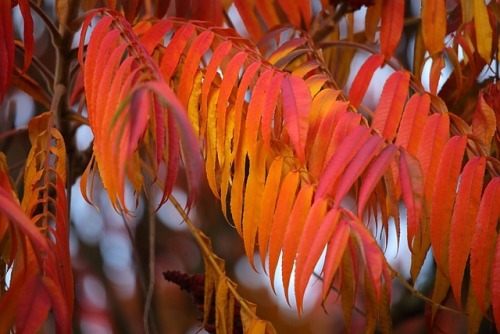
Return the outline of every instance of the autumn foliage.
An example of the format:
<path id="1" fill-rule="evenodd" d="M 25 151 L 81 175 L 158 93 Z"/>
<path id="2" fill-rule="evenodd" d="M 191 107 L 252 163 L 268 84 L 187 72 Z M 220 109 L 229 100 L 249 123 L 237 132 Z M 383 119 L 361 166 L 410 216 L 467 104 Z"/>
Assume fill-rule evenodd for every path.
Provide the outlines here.
<path id="1" fill-rule="evenodd" d="M 446 300 L 454 299 L 453 309 L 467 318 L 468 331 L 477 332 L 482 322 L 492 321 L 500 332 L 500 238 L 498 234 L 500 211 L 500 85 L 498 81 L 500 2 L 479 0 L 424 0 L 417 16 L 412 16 L 404 0 L 342 1 L 277 0 L 191 1 L 55 1 L 56 19 L 53 23 L 36 2 L 0 0 L 0 102 L 7 105 L 9 89 L 21 89 L 46 110 L 31 119 L 25 135 L 31 144 L 20 185 L 12 179 L 10 158 L 0 151 L 0 273 L 11 272 L 10 282 L 0 290 L 0 334 L 13 329 L 20 333 L 37 332 L 52 311 L 57 333 L 71 332 L 74 294 L 69 243 L 68 199 L 71 185 L 79 176 L 83 198 L 93 204 L 92 179 L 99 177 L 114 209 L 128 217 L 137 208 L 126 200 L 125 185 L 133 187 L 136 203 L 160 193 L 159 202 L 150 202 L 151 212 L 172 200 L 202 251 L 205 266 L 203 327 L 232 333 L 235 318 L 244 332 L 274 332 L 272 324 L 257 317 L 254 305 L 239 296 L 234 283 L 226 276 L 224 261 L 214 254 L 209 239 L 189 221 L 188 212 L 195 205 L 203 176 L 240 238 L 252 267 L 256 250 L 272 284 L 280 267 L 286 296 L 294 290 L 298 312 L 303 312 L 305 290 L 310 277 L 321 276 L 323 302 L 333 290 L 338 291 L 347 326 L 358 295 L 363 295 L 367 331 L 391 332 L 391 292 L 393 280 L 403 277 L 388 264 L 377 231 L 387 235 L 393 223 L 399 244 L 411 250 L 411 290 L 426 258 L 431 251 L 436 267 L 432 291 L 427 295 L 413 290 L 428 303 L 427 327 L 437 326 Z M 33 17 L 37 14 L 48 27 L 58 56 L 51 86 L 28 71 L 41 68 L 34 54 Z M 91 157 L 83 160 L 86 168 L 75 168 L 75 130 L 84 123 L 92 129 Z M 374 105 L 368 106 L 367 92 L 380 69 L 388 71 Z M 188 198 L 184 208 L 171 195 L 179 176 L 186 175 Z M 24 36 L 14 36 L 12 9 L 19 7 L 24 24 Z M 0 135 L 0 143 L 17 131 L 8 129 Z M 324 253 L 321 271 L 314 269 Z M 175 272 L 177 281 L 187 277 Z M 71 50 L 74 37 L 80 43 Z M 399 236 L 403 224 L 407 232 Z"/>

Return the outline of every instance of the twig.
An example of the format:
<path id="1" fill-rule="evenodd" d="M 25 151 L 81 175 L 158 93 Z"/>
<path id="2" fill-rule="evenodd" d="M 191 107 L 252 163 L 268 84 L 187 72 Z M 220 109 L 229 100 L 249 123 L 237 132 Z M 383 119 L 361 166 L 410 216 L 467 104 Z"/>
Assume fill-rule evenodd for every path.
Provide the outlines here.
<path id="1" fill-rule="evenodd" d="M 172 194 L 169 199 L 181 216 L 188 226 L 200 248 L 219 277 L 221 278 L 227 276 L 220 269 L 214 257 L 214 253 L 206 246 L 200 235 L 201 231 L 197 229 L 189 218 L 185 211 Z M 245 310 L 249 314 L 253 316 L 254 318 L 258 318 L 250 307 L 247 302 L 244 298 L 240 296 L 235 287 L 231 284 L 227 284 L 229 290 L 240 304 L 241 308 Z"/>
<path id="2" fill-rule="evenodd" d="M 435 302 L 430 298 L 426 296 L 417 290 L 409 283 L 407 281 L 400 273 L 389 264 L 387 263 L 388 266 L 391 271 L 392 276 L 398 279 L 403 285 L 406 288 L 413 294 L 424 301 L 441 310 L 449 311 L 450 312 L 461 315 L 467 315 L 467 313 L 465 312 L 454 309 L 447 307 Z"/>

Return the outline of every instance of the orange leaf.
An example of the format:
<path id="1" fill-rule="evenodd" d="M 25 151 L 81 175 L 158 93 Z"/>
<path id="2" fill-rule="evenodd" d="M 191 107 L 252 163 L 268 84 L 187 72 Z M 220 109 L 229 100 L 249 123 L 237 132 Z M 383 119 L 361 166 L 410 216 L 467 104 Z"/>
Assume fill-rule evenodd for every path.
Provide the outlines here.
<path id="1" fill-rule="evenodd" d="M 491 55 L 493 38 L 493 31 L 491 26 L 487 8 L 486 4 L 484 0 L 473 0 L 473 4 L 474 20 L 476 43 L 478 52 L 482 58 L 487 62 L 485 63 L 490 63 L 491 59 Z"/>
<path id="2" fill-rule="evenodd" d="M 264 105 L 262 110 L 261 133 L 265 148 L 269 150 L 271 146 L 272 126 L 274 120 L 275 122 L 275 110 L 277 106 L 278 102 L 278 97 L 280 90 L 281 84 L 284 77 L 284 73 L 277 72 L 271 80 L 269 87 L 267 89 Z"/>
<path id="3" fill-rule="evenodd" d="M 247 97 L 247 92 L 255 76 L 261 65 L 261 62 L 252 62 L 245 70 L 239 82 L 236 98 L 236 102 L 234 104 L 235 111 L 234 126 L 233 153 L 238 147 L 242 130 L 242 118 L 244 114 L 244 110 L 245 100 Z"/>
<path id="4" fill-rule="evenodd" d="M 191 37 L 195 32 L 195 27 L 191 24 L 187 23 L 178 29 L 173 36 L 169 44 L 166 46 L 164 54 L 160 64 L 160 72 L 167 83 L 170 80 L 175 70 L 187 44 Z"/>
<path id="5" fill-rule="evenodd" d="M 473 134 L 481 140 L 486 146 L 489 149 L 491 145 L 491 142 L 496 130 L 497 122 L 494 110 L 487 104 L 485 100 L 482 91 L 478 97 L 476 107 L 473 115 L 472 122 L 472 130 Z"/>
<path id="6" fill-rule="evenodd" d="M 437 95 L 439 82 L 441 78 L 441 73 L 442 71 L 445 67 L 445 62 L 442 54 L 437 54 L 439 55 L 435 55 L 432 59 L 432 63 L 431 68 L 429 74 L 429 90 L 431 94 Z"/>
<path id="7" fill-rule="evenodd" d="M 305 147 L 309 125 L 308 120 L 311 104 L 311 95 L 307 86 L 303 80 L 297 77 L 291 76 L 286 76 L 281 83 L 284 120 L 286 129 L 290 137 L 295 151 L 299 160 L 303 163 L 305 162 Z"/>
<path id="8" fill-rule="evenodd" d="M 416 156 L 421 166 L 423 175 L 425 182 L 425 199 L 427 203 L 430 203 L 434 187 L 437 170 L 440 159 L 442 155 L 442 151 L 449 137 L 449 116 L 446 114 L 434 114 L 427 119 L 422 135 L 420 144 Z"/>
<path id="9" fill-rule="evenodd" d="M 375 129 L 379 130 L 382 135 L 390 141 L 392 141 L 396 133 L 401 117 L 406 98 L 408 94 L 409 82 L 410 76 L 408 72 L 395 72 L 389 77 L 384 86 L 382 94 L 380 98 L 380 102 L 375 111 L 372 126 Z"/>
<path id="10" fill-rule="evenodd" d="M 261 40 L 263 33 L 262 28 L 257 16 L 254 13 L 253 2 L 245 0 L 234 0 L 234 4 L 239 13 L 246 28 L 250 36 L 250 40 L 257 41 Z"/>
<path id="11" fill-rule="evenodd" d="M 270 233 L 273 220 L 273 215 L 275 211 L 275 208 L 279 193 L 278 189 L 280 187 L 283 162 L 283 156 L 278 156 L 273 161 L 268 171 L 264 190 L 261 197 L 261 203 L 262 209 L 259 222 L 258 235 L 260 258 L 261 256 L 262 267 L 265 268 L 265 260 L 267 252 Z"/>
<path id="12" fill-rule="evenodd" d="M 209 49 L 214 37 L 214 33 L 208 30 L 201 33 L 192 43 L 185 57 L 186 61 L 183 65 L 178 89 L 177 90 L 178 97 L 183 106 L 187 108 L 190 95 L 193 87 L 194 77 L 199 65 L 202 55 Z M 165 57 L 169 57 L 168 52 Z"/>
<path id="13" fill-rule="evenodd" d="M 297 27 L 303 27 L 301 26 L 309 27 L 311 20 L 311 5 L 309 0 L 298 0 L 294 1 L 282 0 L 277 0 L 286 15 L 290 23 Z"/>
<path id="14" fill-rule="evenodd" d="M 365 17 L 365 33 L 366 37 L 370 42 L 375 43 L 375 37 L 378 30 L 380 18 L 381 16 L 382 4 L 384 0 L 375 0 L 373 6 L 368 6 L 367 11 Z"/>
<path id="15" fill-rule="evenodd" d="M 228 102 L 231 95 L 242 66 L 247 58 L 247 54 L 243 52 L 240 52 L 233 57 L 228 64 L 224 72 L 223 79 L 220 88 L 216 111 L 217 115 L 217 151 L 220 165 L 223 165 L 225 160 L 230 157 L 225 157 L 224 150 L 225 139 L 227 126 L 228 126 L 227 115 Z M 212 80 L 208 80 L 206 75 L 204 79 L 209 86 L 211 81 Z M 214 54 L 211 59 L 209 66 L 214 62 L 215 63 Z M 222 48 L 222 45 L 218 47 L 216 51 Z M 222 54 L 226 53 L 224 48 Z M 202 107 L 203 109 L 203 102 Z M 204 82 L 205 87 L 205 81 Z"/>
<path id="16" fill-rule="evenodd" d="M 266 69 L 259 77 L 252 92 L 252 97 L 248 105 L 247 113 L 245 121 L 245 147 L 253 146 L 257 140 L 262 113 L 266 100 L 266 92 L 269 88 L 273 76 L 274 70 L 270 69 Z"/>
<path id="17" fill-rule="evenodd" d="M 311 202 L 313 195 L 314 187 L 310 185 L 305 185 L 300 190 L 295 201 L 292 211 L 291 211 L 283 241 L 282 254 L 282 276 L 285 295 L 286 300 L 289 304 L 288 293 L 290 280 L 297 253 L 298 246 L 303 233 L 304 225 L 308 216 L 308 214 L 311 208 Z M 319 240 L 315 240 L 315 242 L 322 242 Z"/>
<path id="18" fill-rule="evenodd" d="M 380 54 L 374 54 L 367 59 L 360 68 L 353 82 L 349 92 L 349 96 L 350 102 L 353 106 L 357 108 L 363 100 L 367 89 L 372 79 L 374 72 L 383 64 L 384 60 L 384 56 Z"/>
<path id="19" fill-rule="evenodd" d="M 444 40 L 446 32 L 446 17 L 447 17 L 445 0 L 424 0 L 422 3 L 422 30 L 424 43 L 431 56 L 432 56 L 444 50 Z"/>
<path id="20" fill-rule="evenodd" d="M 308 213 L 299 241 L 297 252 L 295 275 L 295 291 L 297 308 L 301 310 L 302 298 L 304 294 L 308 280 L 309 280 L 329 238 L 328 237 L 325 243 L 321 243 L 315 238 L 324 236 L 319 234 L 318 233 L 320 228 L 327 222 L 332 221 L 331 217 L 329 220 L 324 219 L 327 212 L 327 200 L 322 199 L 313 203 Z M 328 213 L 332 215 L 333 210 Z M 337 216 L 334 220 L 338 220 Z"/>
<path id="21" fill-rule="evenodd" d="M 496 247 L 493 259 L 491 274 L 491 296 L 493 312 L 493 316 L 496 324 L 497 331 L 500 331 L 500 237 L 497 237 L 496 243 Z"/>
<path id="22" fill-rule="evenodd" d="M 140 37 L 140 41 L 142 45 L 146 48 L 149 54 L 152 54 L 157 45 L 164 40 L 166 34 L 172 29 L 173 25 L 170 20 L 160 20 L 152 26 L 148 28 L 144 34 Z"/>
<path id="23" fill-rule="evenodd" d="M 262 148 L 262 140 L 253 144 L 248 156 L 250 165 L 248 179 L 246 185 L 244 199 L 244 208 L 242 225 L 244 246 L 246 254 L 252 266 L 255 269 L 253 262 L 256 237 L 260 215 L 260 211 L 263 206 L 261 202 L 261 195 L 264 191 L 265 187 L 266 165 L 266 153 Z"/>
<path id="24" fill-rule="evenodd" d="M 438 268 L 447 278 L 449 265 L 448 258 L 450 231 L 450 227 L 456 192 L 458 178 L 467 141 L 467 136 L 454 136 L 448 142 L 443 150 L 436 177 L 436 181 L 433 194 L 430 220 L 431 242 L 434 256 Z"/>
<path id="25" fill-rule="evenodd" d="M 404 21 L 404 14 L 405 0 L 383 0 L 381 14 L 381 21 L 380 36 L 381 50 L 387 60 L 391 58 L 400 40 Z"/>
<path id="26" fill-rule="evenodd" d="M 500 177 L 496 177 L 489 182 L 484 191 L 477 216 L 471 247 L 470 267 L 472 288 L 477 299 L 478 304 L 485 315 L 487 311 L 490 303 L 490 297 L 488 293 L 490 286 L 489 282 L 492 262 L 495 246 L 495 241 L 497 234 L 496 228 L 500 214 Z"/>
<path id="27" fill-rule="evenodd" d="M 486 165 L 486 161 L 484 157 L 472 157 L 464 168 L 461 177 L 451 223 L 450 233 L 449 260 L 450 283 L 458 306 L 461 306 L 461 301 L 462 281 L 467 260 L 470 251 L 474 226 L 474 221 L 477 215 L 479 208 L 484 174 Z"/>
<path id="28" fill-rule="evenodd" d="M 328 104 L 324 105 L 325 110 L 323 115 L 319 116 L 318 122 L 317 131 L 313 128 L 309 130 L 308 140 L 312 141 L 312 147 L 307 151 L 309 152 L 308 163 L 309 172 L 314 176 L 318 178 L 320 177 L 321 173 L 333 154 L 333 148 L 330 150 L 325 148 L 333 144 L 332 139 L 339 118 L 339 114 L 346 112 L 348 106 L 348 102 L 337 101 L 333 100 L 331 106 Z M 316 108 L 313 102 L 313 110 Z M 318 108 L 324 107 L 321 104 Z M 322 93 L 326 91 L 321 91 L 318 95 Z M 330 96 L 329 94 L 324 97 Z M 309 123 L 312 125 L 315 123 Z"/>
<path id="29" fill-rule="evenodd" d="M 272 227 L 269 240 L 269 274 L 273 291 L 274 289 L 274 281 L 275 273 L 283 243 L 287 226 L 295 199 L 297 188 L 299 185 L 299 172 L 291 171 L 285 178 L 281 187 L 274 214 Z"/>
<path id="30" fill-rule="evenodd" d="M 428 94 L 421 95 L 419 94 L 414 94 L 410 98 L 405 107 L 395 143 L 403 147 L 412 155 L 416 155 L 422 136 L 423 131 L 428 115 L 430 108 L 430 98 Z"/>

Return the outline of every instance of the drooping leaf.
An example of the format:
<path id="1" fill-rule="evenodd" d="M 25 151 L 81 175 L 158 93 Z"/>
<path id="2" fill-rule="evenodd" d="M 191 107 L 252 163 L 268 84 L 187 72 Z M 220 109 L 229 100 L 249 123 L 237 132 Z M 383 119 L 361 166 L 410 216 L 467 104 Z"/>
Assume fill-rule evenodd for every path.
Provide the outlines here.
<path id="1" fill-rule="evenodd" d="M 362 101 L 375 71 L 383 64 L 384 59 L 383 55 L 379 54 L 374 54 L 367 59 L 360 68 L 354 80 L 350 89 L 349 96 L 350 102 L 354 107 L 358 107 Z"/>
<path id="2" fill-rule="evenodd" d="M 486 165 L 486 161 L 484 157 L 475 157 L 470 159 L 464 168 L 461 176 L 454 207 L 450 230 L 449 259 L 449 265 L 450 281 L 457 305 L 461 306 L 461 301 L 462 281 L 471 246 L 474 226 L 474 221 L 477 215 L 479 208 L 484 174 Z"/>
<path id="3" fill-rule="evenodd" d="M 486 146 L 488 148 L 490 148 L 492 139 L 495 133 L 497 126 L 496 127 L 497 122 L 496 118 L 495 113 L 491 107 L 487 104 L 484 98 L 483 93 L 480 93 L 477 102 L 476 106 L 472 120 L 472 128 L 473 134 L 479 138 Z"/>
<path id="4" fill-rule="evenodd" d="M 14 46 L 15 48 L 10 1 L 0 1 L 0 65 L 3 69 L 0 73 L 0 103 L 2 102 L 12 79 L 14 67 Z"/>
<path id="5" fill-rule="evenodd" d="M 283 156 L 277 156 L 271 164 L 268 171 L 264 190 L 262 194 L 261 203 L 262 209 L 260 217 L 258 231 L 259 251 L 263 268 L 265 268 L 265 259 L 267 254 L 268 242 L 270 236 L 274 211 L 279 193 L 277 190 L 280 186 L 283 162 Z"/>
<path id="6" fill-rule="evenodd" d="M 446 32 L 446 4 L 445 0 L 438 0 L 434 1 L 430 0 L 424 0 L 422 3 L 422 26 L 423 38 L 426 48 L 432 57 L 444 49 L 444 40 Z"/>
<path id="7" fill-rule="evenodd" d="M 295 292 L 297 307 L 302 306 L 302 297 L 304 294 L 307 282 L 312 274 L 316 264 L 324 249 L 325 245 L 320 243 L 316 238 L 316 236 L 324 236 L 317 233 L 321 227 L 327 213 L 327 202 L 324 200 L 320 200 L 313 203 L 309 211 L 303 228 L 303 232 L 299 240 L 296 262 Z M 338 217 L 326 220 L 332 222 L 339 219 Z"/>
<path id="8" fill-rule="evenodd" d="M 493 314 L 497 331 L 500 331 L 500 238 L 497 237 L 495 250 L 492 263 L 491 276 L 491 295 Z"/>
<path id="9" fill-rule="evenodd" d="M 477 302 L 484 315 L 488 311 L 491 296 L 489 294 L 492 261 L 495 247 L 495 241 L 497 234 L 496 228 L 500 214 L 500 178 L 497 177 L 491 180 L 484 191 L 481 201 L 478 214 L 476 218 L 476 224 L 472 240 L 470 266 L 472 288 L 477 299 Z"/>
<path id="10" fill-rule="evenodd" d="M 347 165 L 370 137 L 370 132 L 369 128 L 363 126 L 359 126 L 344 138 L 345 139 L 342 144 L 337 150 L 328 163 L 318 183 L 318 187 L 315 196 L 315 200 L 321 198 L 325 198 L 330 195 L 339 179 L 340 179 Z"/>
<path id="11" fill-rule="evenodd" d="M 302 235 L 308 214 L 311 208 L 314 188 L 315 187 L 308 185 L 302 187 L 298 193 L 290 215 L 283 240 L 282 255 L 282 277 L 286 301 L 289 302 L 288 297 L 289 284 L 291 279 L 292 271 L 296 258 L 297 250 L 299 246 L 299 242 Z M 315 241 L 321 243 L 320 239 Z"/>
<path id="12" fill-rule="evenodd" d="M 272 286 L 274 290 L 274 281 L 275 273 L 283 243 L 289 218 L 295 201 L 297 188 L 299 184 L 299 173 L 291 171 L 285 178 L 279 192 L 279 195 L 274 213 L 273 221 L 269 241 L 269 275 Z"/>
<path id="13" fill-rule="evenodd" d="M 400 150 L 399 171 L 401 190 L 403 201 L 407 209 L 407 232 L 408 244 L 411 251 L 413 247 L 414 237 L 420 234 L 420 220 L 422 213 L 424 198 L 423 177 L 420 165 L 416 159 L 405 151 Z"/>
<path id="14" fill-rule="evenodd" d="M 380 38 L 381 50 L 387 60 L 391 58 L 399 42 L 402 32 L 404 17 L 405 0 L 382 0 L 381 19 Z"/>
<path id="15" fill-rule="evenodd" d="M 21 333 L 33 333 L 38 331 L 46 319 L 51 305 L 50 298 L 39 276 L 35 273 L 31 273 L 29 278 L 24 283 L 22 287 L 23 292 L 19 296 L 19 300 L 17 301 L 16 330 Z"/>
<path id="16" fill-rule="evenodd" d="M 436 182 L 433 194 L 430 221 L 431 241 L 434 256 L 438 268 L 447 278 L 449 274 L 448 265 L 450 229 L 453 207 L 455 201 L 457 182 L 467 141 L 467 136 L 454 136 L 447 143 L 443 151 L 436 176 Z"/>
<path id="17" fill-rule="evenodd" d="M 358 200 L 358 215 L 362 215 L 369 197 L 371 195 L 377 184 L 381 178 L 387 170 L 397 150 L 397 147 L 393 145 L 387 145 L 382 151 L 371 163 L 361 184 Z"/>
<path id="18" fill-rule="evenodd" d="M 308 88 L 302 79 L 292 76 L 286 76 L 281 83 L 284 120 L 285 126 L 290 137 L 295 151 L 299 160 L 303 163 L 305 162 L 305 148 L 308 130 L 308 115 L 311 105 L 311 96 Z"/>
<path id="19" fill-rule="evenodd" d="M 374 117 L 372 127 L 380 131 L 381 135 L 391 141 L 394 139 L 401 117 L 408 92 L 410 76 L 408 72 L 394 72 L 387 80 L 381 95 L 379 104 L 374 113 Z"/>
<path id="20" fill-rule="evenodd" d="M 431 101 L 428 94 L 421 95 L 419 94 L 413 94 L 405 106 L 395 143 L 403 147 L 412 155 L 416 155 L 422 136 L 423 130 L 429 113 Z"/>
<path id="21" fill-rule="evenodd" d="M 476 35 L 476 41 L 478 52 L 483 59 L 488 63 L 491 61 L 491 50 L 493 38 L 493 33 L 490 21 L 486 4 L 483 0 L 473 0 L 474 23 Z"/>

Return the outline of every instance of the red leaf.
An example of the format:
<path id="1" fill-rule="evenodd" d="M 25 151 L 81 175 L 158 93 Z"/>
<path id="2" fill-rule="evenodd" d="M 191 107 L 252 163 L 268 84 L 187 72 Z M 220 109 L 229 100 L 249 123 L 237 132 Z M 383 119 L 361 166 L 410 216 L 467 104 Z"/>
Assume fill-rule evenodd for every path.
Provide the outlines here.
<path id="1" fill-rule="evenodd" d="M 447 278 L 449 265 L 448 260 L 448 252 L 451 220 L 455 198 L 458 178 L 467 141 L 467 136 L 454 136 L 448 142 L 443 150 L 436 177 L 436 181 L 433 194 L 430 221 L 431 243 L 438 270 L 441 270 Z"/>
<path id="2" fill-rule="evenodd" d="M 363 145 L 346 168 L 346 170 L 342 176 L 334 198 L 334 207 L 338 208 L 346 195 L 356 181 L 365 170 L 368 165 L 379 152 L 381 150 L 383 143 L 383 139 L 373 134 Z"/>
<path id="3" fill-rule="evenodd" d="M 166 46 L 164 54 L 160 64 L 160 71 L 165 81 L 169 82 L 177 66 L 180 59 L 181 54 L 183 54 L 185 48 L 188 42 L 195 32 L 195 27 L 191 24 L 187 23 L 178 29 L 172 38 L 169 44 Z"/>
<path id="4" fill-rule="evenodd" d="M 19 8 L 23 18 L 24 24 L 23 28 L 24 30 L 24 56 L 23 73 L 29 68 L 32 58 L 34 49 L 34 45 L 33 20 L 31 14 L 30 4 L 28 0 L 18 0 Z M 0 103 L 1 101 L 1 94 L 0 96 Z M 2 12 L 5 9 L 1 9 Z M 6 37 L 9 38 L 8 34 Z"/>
<path id="5" fill-rule="evenodd" d="M 50 298 L 38 274 L 32 273 L 24 282 L 22 289 L 23 293 L 19 294 L 19 300 L 17 301 L 16 330 L 20 333 L 34 333 L 38 331 L 47 317 L 51 304 Z"/>
<path id="6" fill-rule="evenodd" d="M 12 22 L 11 9 L 9 1 L 2 0 L 4 1 L 0 1 L 0 68 L 3 68 L 0 72 L 0 103 L 2 102 L 12 79 L 14 67 L 14 50 L 15 46 L 14 41 L 13 26 Z"/>
<path id="7" fill-rule="evenodd" d="M 279 89 L 285 74 L 277 72 L 271 80 L 269 87 L 267 89 L 265 101 L 262 112 L 262 117 L 261 132 L 264 143 L 265 148 L 269 150 L 271 145 L 272 125 L 274 119 L 275 109 L 278 102 Z"/>
<path id="8" fill-rule="evenodd" d="M 310 25 L 311 19 L 311 8 L 310 1 L 306 0 L 286 1 L 288 0 L 277 0 L 287 17 L 289 22 L 291 22 L 294 26 L 299 27 L 305 26 L 306 28 Z"/>
<path id="9" fill-rule="evenodd" d="M 367 59 L 360 68 L 354 80 L 350 89 L 349 94 L 350 103 L 356 108 L 358 107 L 363 100 L 367 89 L 372 79 L 374 72 L 383 64 L 384 60 L 384 56 L 380 54 L 374 54 Z"/>
<path id="10" fill-rule="evenodd" d="M 404 20 L 404 14 L 405 0 L 383 0 L 381 14 L 380 38 L 381 50 L 387 60 L 391 58 L 399 42 L 401 36 Z"/>
<path id="11" fill-rule="evenodd" d="M 387 80 L 384 86 L 380 101 L 374 113 L 374 117 L 372 127 L 380 131 L 381 134 L 391 142 L 395 136 L 401 117 L 401 116 L 408 92 L 410 76 L 408 72 L 394 72 Z"/>
<path id="12" fill-rule="evenodd" d="M 381 178 L 387 170 L 397 150 L 397 147 L 393 145 L 387 145 L 383 150 L 372 162 L 361 184 L 358 200 L 358 215 L 361 216 L 364 210 L 369 197 L 372 193 Z"/>
<path id="13" fill-rule="evenodd" d="M 477 216 L 471 247 L 470 269 L 471 275 L 471 284 L 479 306 L 485 315 L 488 309 L 490 297 L 488 294 L 490 287 L 489 283 L 492 260 L 494 252 L 497 233 L 496 227 L 500 216 L 500 177 L 496 177 L 489 182 L 484 191 Z M 497 242 L 497 251 L 499 246 Z"/>
<path id="14" fill-rule="evenodd" d="M 369 128 L 363 126 L 359 126 L 350 133 L 350 134 L 346 136 L 342 144 L 338 148 L 326 167 L 321 177 L 318 182 L 318 187 L 315 196 L 315 200 L 321 198 L 325 198 L 329 195 L 331 195 L 334 188 L 340 178 L 343 174 L 347 165 L 353 158 L 363 145 L 371 136 Z"/>
<path id="15" fill-rule="evenodd" d="M 497 237 L 496 243 L 496 247 L 493 259 L 491 274 L 491 296 L 493 312 L 493 316 L 495 321 L 497 331 L 500 331 L 500 237 Z"/>
<path id="16" fill-rule="evenodd" d="M 324 279 L 322 288 L 323 302 L 329 293 L 335 276 L 337 272 L 348 243 L 350 232 L 349 226 L 344 219 L 340 219 L 337 224 L 335 221 L 339 219 L 338 214 L 332 215 L 328 221 L 327 219 L 325 226 L 321 226 L 316 236 L 324 241 L 325 233 L 329 233 L 331 236 L 328 241 L 324 267 L 323 268 L 323 277 Z M 335 228 L 335 231 L 329 230 Z M 322 231 L 326 229 L 326 232 Z M 322 234 L 319 234 L 320 230 Z"/>
<path id="17" fill-rule="evenodd" d="M 449 263 L 450 281 L 457 305 L 461 306 L 461 301 L 462 281 L 467 260 L 470 251 L 474 226 L 474 222 L 478 212 L 480 203 L 483 180 L 486 164 L 486 159 L 483 157 L 472 157 L 464 168 L 461 177 L 453 213 L 450 232 Z"/>
<path id="18" fill-rule="evenodd" d="M 308 119 L 311 106 L 311 97 L 310 92 L 304 80 L 293 76 L 286 76 L 283 80 L 281 85 L 284 120 L 286 129 L 291 139 L 295 151 L 299 160 L 303 163 L 305 162 L 305 146 L 307 138 L 308 128 Z"/>
<path id="19" fill-rule="evenodd" d="M 400 152 L 399 171 L 401 189 L 403 201 L 407 209 L 407 235 L 409 248 L 412 249 L 413 239 L 419 233 L 420 225 L 420 218 L 422 213 L 424 189 L 423 186 L 423 176 L 419 161 L 402 149 Z"/>
<path id="20" fill-rule="evenodd" d="M 32 223 L 26 215 L 21 209 L 17 201 L 12 197 L 12 193 L 0 187 L 0 212 L 6 216 L 22 233 L 28 237 L 32 244 L 40 264 L 42 263 L 42 258 L 44 253 L 51 253 L 45 238 L 42 235 L 39 229 L 34 225 Z"/>
<path id="21" fill-rule="evenodd" d="M 146 48 L 149 54 L 152 54 L 157 45 L 165 39 L 165 35 L 172 29 L 173 25 L 170 20 L 160 20 L 152 26 L 141 36 L 140 41 L 142 45 Z"/>

